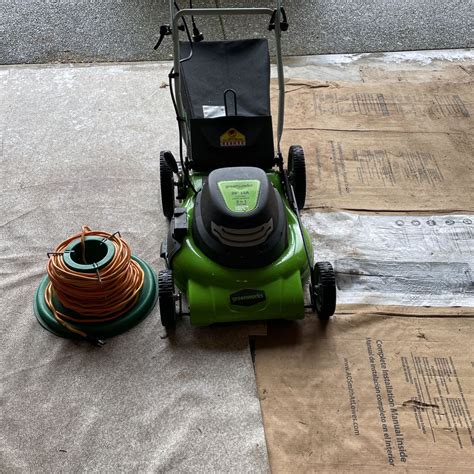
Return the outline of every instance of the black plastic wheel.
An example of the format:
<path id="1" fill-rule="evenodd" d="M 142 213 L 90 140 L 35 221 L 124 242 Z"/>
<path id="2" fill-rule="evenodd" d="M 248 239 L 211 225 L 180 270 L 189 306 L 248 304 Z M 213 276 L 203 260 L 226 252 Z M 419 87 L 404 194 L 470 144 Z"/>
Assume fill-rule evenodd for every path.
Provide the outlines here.
<path id="1" fill-rule="evenodd" d="M 315 308 L 320 320 L 327 320 L 334 314 L 336 307 L 336 286 L 335 273 L 332 266 L 329 262 L 317 262 L 314 267 L 314 281 L 315 285 L 313 289 L 313 293 L 315 304 Z"/>
<path id="2" fill-rule="evenodd" d="M 290 183 L 293 187 L 298 209 L 302 209 L 304 207 L 306 194 L 306 176 L 304 150 L 300 145 L 293 145 L 289 147 L 288 160 L 288 176 Z"/>
<path id="3" fill-rule="evenodd" d="M 172 271 L 170 270 L 159 271 L 158 278 L 158 295 L 160 312 L 162 325 L 167 328 L 175 327 L 176 323 L 176 308 L 174 290 L 174 284 Z"/>
<path id="4" fill-rule="evenodd" d="M 169 221 L 173 216 L 175 205 L 175 195 L 173 171 L 172 170 L 167 163 L 164 156 L 164 150 L 160 154 L 160 175 L 161 197 L 162 203 L 163 213 Z"/>

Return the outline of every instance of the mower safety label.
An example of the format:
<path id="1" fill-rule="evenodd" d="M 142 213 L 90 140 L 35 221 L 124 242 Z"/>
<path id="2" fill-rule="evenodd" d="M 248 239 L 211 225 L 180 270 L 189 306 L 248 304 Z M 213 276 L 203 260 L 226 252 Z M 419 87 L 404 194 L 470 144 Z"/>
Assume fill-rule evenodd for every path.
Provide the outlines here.
<path id="1" fill-rule="evenodd" d="M 257 180 L 228 180 L 218 182 L 219 189 L 229 210 L 235 212 L 249 212 L 256 208 L 257 204 L 260 187 L 260 182 Z"/>
<path id="2" fill-rule="evenodd" d="M 220 136 L 220 147 L 238 147 L 246 145 L 246 137 L 240 132 L 234 128 L 231 128 Z"/>

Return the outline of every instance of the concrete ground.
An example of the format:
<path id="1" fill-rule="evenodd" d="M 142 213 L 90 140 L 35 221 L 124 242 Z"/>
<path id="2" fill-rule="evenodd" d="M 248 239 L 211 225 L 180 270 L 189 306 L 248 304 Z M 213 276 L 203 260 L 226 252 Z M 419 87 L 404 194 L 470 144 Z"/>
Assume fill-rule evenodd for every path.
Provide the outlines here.
<path id="1" fill-rule="evenodd" d="M 156 60 L 169 59 L 171 49 L 169 38 L 158 52 L 152 50 L 158 36 L 159 25 L 169 21 L 167 0 L 1 0 L 0 5 L 0 64 Z M 372 0 L 294 0 L 285 2 L 291 26 L 284 39 L 284 54 L 289 55 L 310 55 L 317 54 L 457 48 L 465 48 L 474 46 L 472 2 L 461 0 Z M 260 36 L 266 33 L 267 19 L 207 18 L 198 22 L 207 39 Z M 194 6 L 272 6 L 274 2 L 267 0 L 195 0 Z M 182 7 L 187 2 L 180 0 Z"/>

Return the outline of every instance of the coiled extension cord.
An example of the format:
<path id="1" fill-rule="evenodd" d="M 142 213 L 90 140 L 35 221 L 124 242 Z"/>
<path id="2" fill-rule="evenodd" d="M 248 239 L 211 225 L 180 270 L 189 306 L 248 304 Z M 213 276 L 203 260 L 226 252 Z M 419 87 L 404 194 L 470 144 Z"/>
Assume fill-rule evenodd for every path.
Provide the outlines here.
<path id="1" fill-rule="evenodd" d="M 51 254 L 48 262 L 47 269 L 50 281 L 45 290 L 45 300 L 49 308 L 58 322 L 68 330 L 73 333 L 88 339 L 87 333 L 75 326 L 75 323 L 86 324 L 95 324 L 113 321 L 128 312 L 136 303 L 144 283 L 144 272 L 138 263 L 132 259 L 130 246 L 119 235 L 98 231 L 93 231 L 87 226 L 83 226 L 81 232 L 70 237 L 57 246 L 55 252 Z M 113 243 L 115 251 L 110 261 L 101 269 L 91 273 L 76 271 L 67 266 L 63 258 L 64 252 L 70 243 L 79 238 L 81 239 L 81 263 L 86 265 L 94 262 L 86 262 L 86 239 L 90 236 L 100 237 Z M 57 309 L 54 304 L 53 296 L 68 310 L 75 312 L 73 316 Z"/>

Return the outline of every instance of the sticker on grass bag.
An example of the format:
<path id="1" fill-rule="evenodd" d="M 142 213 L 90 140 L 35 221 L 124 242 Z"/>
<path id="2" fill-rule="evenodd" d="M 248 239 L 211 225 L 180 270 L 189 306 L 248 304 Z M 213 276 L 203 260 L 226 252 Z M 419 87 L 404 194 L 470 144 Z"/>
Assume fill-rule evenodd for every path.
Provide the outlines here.
<path id="1" fill-rule="evenodd" d="M 220 137 L 220 147 L 238 147 L 246 145 L 246 137 L 240 132 L 234 128 L 230 128 L 224 133 Z"/>

